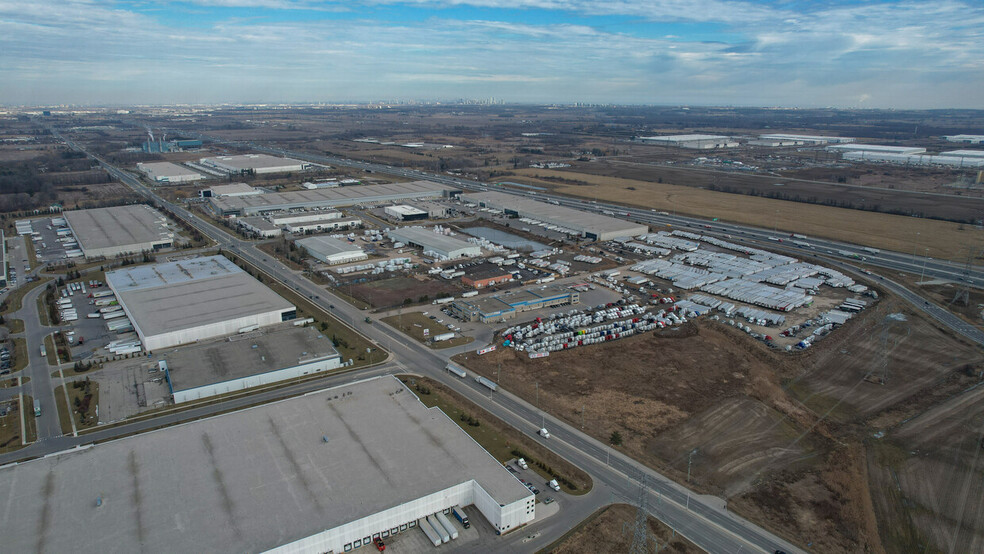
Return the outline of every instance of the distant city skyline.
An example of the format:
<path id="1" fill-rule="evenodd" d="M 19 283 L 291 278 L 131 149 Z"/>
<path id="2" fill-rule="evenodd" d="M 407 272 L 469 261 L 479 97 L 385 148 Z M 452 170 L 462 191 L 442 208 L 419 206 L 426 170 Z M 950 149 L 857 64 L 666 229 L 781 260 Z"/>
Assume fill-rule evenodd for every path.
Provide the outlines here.
<path id="1" fill-rule="evenodd" d="M 984 108 L 984 3 L 950 0 L 933 3 L 837 0 L 821 3 L 793 1 L 459 0 L 355 0 L 337 3 L 302 0 L 211 0 L 159 1 L 37 0 L 29 3 L 0 0 L 0 103 L 7 105 L 139 105 L 250 103 L 336 103 L 354 101 L 427 101 L 493 98 L 508 103 L 660 104 L 853 108 Z"/>

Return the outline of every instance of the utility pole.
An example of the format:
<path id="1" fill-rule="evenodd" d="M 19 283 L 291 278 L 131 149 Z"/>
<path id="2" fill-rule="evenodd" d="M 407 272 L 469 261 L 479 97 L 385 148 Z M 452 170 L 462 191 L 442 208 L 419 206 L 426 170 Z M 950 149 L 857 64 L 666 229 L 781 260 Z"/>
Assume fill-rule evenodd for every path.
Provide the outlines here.
<path id="1" fill-rule="evenodd" d="M 648 527 L 648 493 L 645 473 L 643 473 L 640 482 L 640 490 L 639 507 L 636 519 L 633 541 L 629 552 L 632 554 L 649 554 L 648 539 L 649 530 Z"/>
<path id="2" fill-rule="evenodd" d="M 687 481 L 689 484 L 690 480 L 691 472 L 692 459 L 693 455 L 697 452 L 698 448 L 695 448 L 689 453 L 688 458 L 688 466 Z"/>

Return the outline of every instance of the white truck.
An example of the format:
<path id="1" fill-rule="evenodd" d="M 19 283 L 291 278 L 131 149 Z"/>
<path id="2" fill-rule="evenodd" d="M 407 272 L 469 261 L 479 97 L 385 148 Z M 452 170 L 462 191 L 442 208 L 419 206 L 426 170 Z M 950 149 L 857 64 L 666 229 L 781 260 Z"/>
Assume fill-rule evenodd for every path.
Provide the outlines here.
<path id="1" fill-rule="evenodd" d="M 544 438 L 546 439 L 550 438 L 550 434 L 546 428 L 541 428 L 539 431 L 539 435 Z"/>

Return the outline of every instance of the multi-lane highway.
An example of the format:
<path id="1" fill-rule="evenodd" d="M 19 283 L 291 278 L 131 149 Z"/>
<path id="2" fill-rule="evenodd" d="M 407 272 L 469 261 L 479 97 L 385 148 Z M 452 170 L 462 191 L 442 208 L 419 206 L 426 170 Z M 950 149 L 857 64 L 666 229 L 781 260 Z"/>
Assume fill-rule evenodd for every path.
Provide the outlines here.
<path id="1" fill-rule="evenodd" d="M 86 152 L 100 163 L 113 175 L 149 199 L 188 221 L 224 249 L 228 249 L 280 282 L 293 289 L 391 352 L 398 365 L 441 382 L 485 408 L 495 415 L 589 472 L 597 485 L 610 490 L 625 500 L 634 501 L 640 496 L 639 480 L 644 474 L 649 487 L 650 512 L 699 546 L 711 552 L 727 552 L 772 551 L 778 548 L 790 552 L 801 551 L 792 544 L 728 512 L 722 501 L 695 496 L 692 492 L 637 462 L 609 449 L 604 445 L 563 423 L 548 416 L 547 420 L 553 436 L 546 441 L 537 435 L 543 414 L 533 406 L 503 391 L 488 395 L 488 391 L 471 380 L 461 380 L 445 372 L 446 356 L 405 338 L 391 326 L 365 324 L 364 313 L 304 278 L 291 272 L 280 262 L 255 248 L 250 242 L 237 239 L 179 205 L 160 198 L 133 176 Z M 72 440 L 51 441 L 47 448 L 30 449 L 30 454 L 37 455 L 78 444 L 80 439 L 104 439 L 132 432 L 152 423 L 143 423 L 118 427 Z M 183 417 L 196 417 L 228 410 L 226 403 L 196 409 L 191 413 L 171 416 L 155 424 L 166 424 Z M 347 378 L 336 377 L 310 385 L 297 386 L 285 389 L 295 393 L 304 386 L 329 386 Z M 394 168 L 385 168 L 388 173 L 399 172 L 409 178 L 432 178 L 428 175 Z M 255 397 L 256 402 L 282 397 L 277 390 Z M 390 372 L 393 367 L 385 366 L 365 372 Z M 71 146 L 85 152 L 81 146 L 63 138 Z M 538 548 L 537 541 L 528 543 L 528 548 Z"/>

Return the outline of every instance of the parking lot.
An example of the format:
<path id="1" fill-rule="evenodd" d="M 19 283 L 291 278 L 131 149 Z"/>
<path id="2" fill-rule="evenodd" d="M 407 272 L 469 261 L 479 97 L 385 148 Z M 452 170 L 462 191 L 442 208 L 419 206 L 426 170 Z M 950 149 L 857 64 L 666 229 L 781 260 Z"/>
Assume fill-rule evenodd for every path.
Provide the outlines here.
<path id="1" fill-rule="evenodd" d="M 107 329 L 107 321 L 100 316 L 90 318 L 90 314 L 98 314 L 100 307 L 96 305 L 97 298 L 89 297 L 95 292 L 109 290 L 104 284 L 91 289 L 90 280 L 72 281 L 57 289 L 55 300 L 58 309 L 63 313 L 73 310 L 77 315 L 78 319 L 70 321 L 61 321 L 62 333 L 68 340 L 73 360 L 87 360 L 93 356 L 100 357 L 109 353 L 102 347 L 111 341 L 125 338 L 122 334 Z M 80 290 L 83 283 L 87 286 L 84 293 Z M 74 284 L 77 289 L 66 294 Z M 136 336 L 131 332 L 127 334 Z"/>
<path id="2" fill-rule="evenodd" d="M 72 249 L 77 249 L 77 244 L 70 233 L 66 234 L 68 229 L 67 225 L 57 226 L 53 224 L 53 219 L 60 223 L 65 221 L 58 216 L 31 219 L 31 226 L 34 233 L 33 238 L 37 262 L 44 264 L 53 263 L 51 264 L 64 263 L 69 257 L 68 252 Z M 58 234 L 61 229 L 61 235 Z"/>

